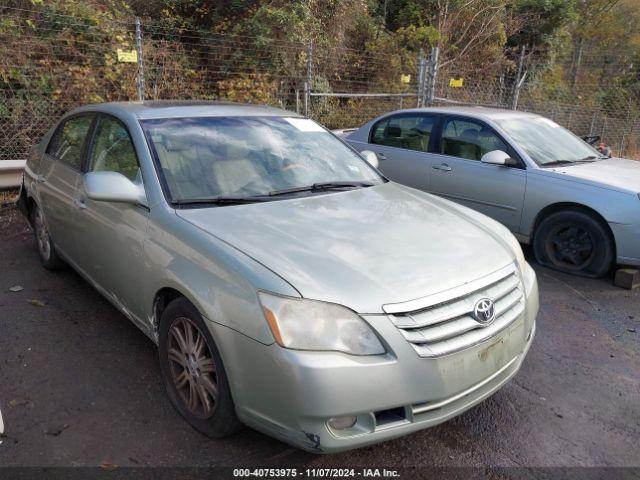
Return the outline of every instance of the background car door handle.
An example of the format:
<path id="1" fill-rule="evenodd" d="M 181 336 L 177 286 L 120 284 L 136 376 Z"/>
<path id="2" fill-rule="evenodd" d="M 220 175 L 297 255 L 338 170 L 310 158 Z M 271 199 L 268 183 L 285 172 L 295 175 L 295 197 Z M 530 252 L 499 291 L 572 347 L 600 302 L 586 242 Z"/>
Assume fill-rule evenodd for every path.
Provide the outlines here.
<path id="1" fill-rule="evenodd" d="M 74 199 L 73 202 L 74 206 L 80 209 L 86 209 L 87 207 L 83 200 L 78 199 Z"/>
<path id="2" fill-rule="evenodd" d="M 383 153 L 376 153 L 377 156 L 380 161 L 384 161 L 388 159 L 387 158 Z"/>
<path id="3" fill-rule="evenodd" d="M 44 176 L 40 175 L 38 176 L 36 176 L 35 179 L 37 183 L 44 183 L 46 182 L 46 178 Z"/>
<path id="4" fill-rule="evenodd" d="M 441 164 L 433 165 L 432 168 L 438 170 L 445 171 L 447 172 L 452 171 L 452 168 L 445 163 Z"/>

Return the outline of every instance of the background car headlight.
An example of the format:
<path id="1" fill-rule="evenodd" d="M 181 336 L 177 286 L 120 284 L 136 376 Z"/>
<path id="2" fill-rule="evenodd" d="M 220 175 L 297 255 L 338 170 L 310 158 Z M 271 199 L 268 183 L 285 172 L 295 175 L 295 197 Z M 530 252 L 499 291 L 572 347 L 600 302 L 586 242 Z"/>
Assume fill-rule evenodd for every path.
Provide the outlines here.
<path id="1" fill-rule="evenodd" d="M 375 334 L 365 321 L 354 312 L 340 305 L 312 300 L 286 298 L 260 292 L 259 296 L 264 314 L 277 343 L 282 347 L 301 350 L 335 351 L 358 355 L 373 355 L 385 353 L 385 349 Z"/>

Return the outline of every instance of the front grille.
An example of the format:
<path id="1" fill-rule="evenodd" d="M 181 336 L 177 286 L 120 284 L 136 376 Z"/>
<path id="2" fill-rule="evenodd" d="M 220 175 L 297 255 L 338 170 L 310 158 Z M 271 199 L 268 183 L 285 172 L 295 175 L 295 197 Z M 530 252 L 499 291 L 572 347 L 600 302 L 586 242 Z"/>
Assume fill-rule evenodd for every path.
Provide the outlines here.
<path id="1" fill-rule="evenodd" d="M 394 324 L 421 357 L 434 357 L 448 354 L 464 349 L 488 339 L 511 324 L 524 310 L 524 296 L 522 284 L 516 267 L 513 263 L 507 267 L 480 279 L 452 290 L 428 297 L 420 301 L 406 302 L 406 306 L 414 307 L 418 304 L 420 308 L 402 312 L 402 304 L 386 305 L 385 309 Z M 473 317 L 474 306 L 478 300 L 485 297 L 494 301 L 495 319 L 490 325 L 483 325 Z"/>

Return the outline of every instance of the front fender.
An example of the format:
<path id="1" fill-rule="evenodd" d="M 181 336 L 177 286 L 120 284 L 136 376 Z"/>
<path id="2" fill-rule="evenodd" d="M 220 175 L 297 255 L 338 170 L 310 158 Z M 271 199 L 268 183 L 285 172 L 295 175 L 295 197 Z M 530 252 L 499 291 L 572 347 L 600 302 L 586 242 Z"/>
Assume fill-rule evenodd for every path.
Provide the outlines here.
<path id="1" fill-rule="evenodd" d="M 635 195 L 611 189 L 572 180 L 571 178 L 562 178 L 546 173 L 533 173 L 528 173 L 525 201 L 521 223 L 521 231 L 523 235 L 531 236 L 540 212 L 551 206 L 560 204 L 583 206 L 596 211 L 608 224 L 627 224 L 636 222 L 640 208 L 640 202 Z"/>
<path id="2" fill-rule="evenodd" d="M 301 296 L 289 283 L 243 253 L 183 220 L 171 211 L 156 212 L 152 209 L 149 233 L 144 249 L 149 272 L 149 285 L 145 286 L 146 303 L 148 307 L 148 317 L 151 327 L 155 327 L 154 304 L 157 293 L 163 288 L 172 288 L 180 292 L 191 301 L 206 319 L 228 327 L 264 344 L 275 342 L 263 314 L 256 294 L 259 289 L 296 297 Z"/>

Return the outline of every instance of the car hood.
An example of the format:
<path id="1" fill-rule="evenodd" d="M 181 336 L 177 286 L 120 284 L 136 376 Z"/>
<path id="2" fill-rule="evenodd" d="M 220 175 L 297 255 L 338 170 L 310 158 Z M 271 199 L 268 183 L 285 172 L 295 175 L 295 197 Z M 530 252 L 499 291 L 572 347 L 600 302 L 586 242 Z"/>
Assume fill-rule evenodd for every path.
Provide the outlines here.
<path id="1" fill-rule="evenodd" d="M 609 158 L 609 159 L 549 169 L 551 171 L 577 179 L 584 180 L 606 187 L 627 191 L 634 193 L 640 192 L 640 162 L 638 161 L 620 158 Z"/>
<path id="2" fill-rule="evenodd" d="M 245 205 L 177 210 L 177 215 L 201 229 L 230 244 L 288 281 L 303 297 L 342 304 L 360 313 L 381 313 L 383 304 L 407 301 L 449 289 L 493 272 L 514 261 L 515 255 L 499 236 L 488 227 L 467 217 L 448 201 L 390 182 L 382 185 L 344 192 L 337 192 L 270 202 Z"/>

